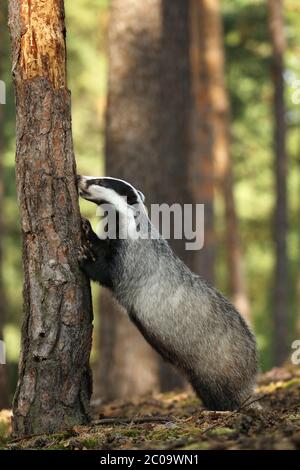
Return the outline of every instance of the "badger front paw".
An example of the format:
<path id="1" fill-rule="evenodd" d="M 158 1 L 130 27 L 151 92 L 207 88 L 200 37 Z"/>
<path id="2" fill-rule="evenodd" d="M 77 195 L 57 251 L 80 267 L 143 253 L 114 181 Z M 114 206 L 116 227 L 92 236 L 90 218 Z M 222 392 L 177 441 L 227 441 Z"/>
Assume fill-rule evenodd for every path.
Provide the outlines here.
<path id="1" fill-rule="evenodd" d="M 81 225 L 82 231 L 86 239 L 89 239 L 91 235 L 93 232 L 91 225 L 88 219 L 81 217 Z"/>
<path id="2" fill-rule="evenodd" d="M 83 267 L 88 263 L 92 262 L 93 264 L 96 260 L 96 257 L 92 249 L 92 247 L 89 241 L 88 240 L 79 248 L 78 253 L 78 261 L 81 267 Z"/>

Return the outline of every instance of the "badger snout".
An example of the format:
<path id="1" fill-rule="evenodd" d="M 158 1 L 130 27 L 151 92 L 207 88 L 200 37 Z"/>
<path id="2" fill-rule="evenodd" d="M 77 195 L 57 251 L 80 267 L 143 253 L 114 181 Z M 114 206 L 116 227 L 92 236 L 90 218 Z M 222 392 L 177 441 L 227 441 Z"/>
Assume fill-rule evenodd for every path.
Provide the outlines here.
<path id="1" fill-rule="evenodd" d="M 77 177 L 76 177 L 78 189 L 79 195 L 83 197 L 89 195 L 89 193 L 87 185 L 87 178 L 81 175 L 77 175 Z"/>
<path id="2" fill-rule="evenodd" d="M 76 177 L 78 189 L 79 189 L 83 190 L 87 188 L 86 181 L 87 180 L 84 176 L 80 175 L 76 175 L 78 176 Z"/>

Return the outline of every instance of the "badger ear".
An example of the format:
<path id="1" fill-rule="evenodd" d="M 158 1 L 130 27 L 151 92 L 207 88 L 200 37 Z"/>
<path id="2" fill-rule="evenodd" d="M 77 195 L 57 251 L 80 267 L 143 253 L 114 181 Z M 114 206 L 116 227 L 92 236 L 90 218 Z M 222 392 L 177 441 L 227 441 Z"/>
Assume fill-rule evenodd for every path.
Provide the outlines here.
<path id="1" fill-rule="evenodd" d="M 144 194 L 140 191 L 138 191 L 138 193 L 143 203 L 145 202 L 145 198 Z"/>

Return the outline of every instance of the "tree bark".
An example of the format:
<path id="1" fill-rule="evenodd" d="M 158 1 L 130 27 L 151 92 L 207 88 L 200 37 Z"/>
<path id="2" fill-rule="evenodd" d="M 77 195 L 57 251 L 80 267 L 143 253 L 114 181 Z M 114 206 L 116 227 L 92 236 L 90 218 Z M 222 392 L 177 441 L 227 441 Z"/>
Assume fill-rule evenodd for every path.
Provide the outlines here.
<path id="1" fill-rule="evenodd" d="M 149 203 L 166 203 L 170 206 L 175 203 L 183 204 L 191 204 L 195 202 L 188 188 L 189 171 L 188 166 L 188 156 L 190 149 L 189 135 L 190 109 L 190 96 L 189 29 L 189 2 L 184 2 L 177 0 L 170 2 L 162 0 L 161 5 L 161 15 L 162 33 L 159 62 L 158 79 L 160 83 L 160 92 L 156 95 L 157 115 L 155 119 L 157 140 L 149 141 L 149 155 L 152 151 L 152 158 L 157 155 L 153 185 L 152 191 L 149 187 Z M 186 386 L 186 382 L 178 374 L 174 374 L 173 369 L 161 360 L 160 365 L 160 383 L 162 391 Z M 175 253 L 193 270 L 197 271 L 197 267 L 194 261 L 196 251 L 188 251 L 185 246 L 186 240 L 176 239 L 172 236 L 172 220 L 171 222 L 171 238 L 169 242 Z M 143 174 L 146 181 L 151 173 L 151 168 L 146 164 Z"/>
<path id="2" fill-rule="evenodd" d="M 273 52 L 272 57 L 272 74 L 274 90 L 274 109 L 275 123 L 274 134 L 276 198 L 274 237 L 276 256 L 274 296 L 274 358 L 276 365 L 280 365 L 287 357 L 289 352 L 288 341 L 288 266 L 287 243 L 286 239 L 287 235 L 288 220 L 287 209 L 287 165 L 286 140 L 285 106 L 284 99 L 284 79 L 283 75 L 284 69 L 285 38 L 283 12 L 283 4 L 282 0 L 268 0 L 269 27 L 271 43 Z"/>
<path id="3" fill-rule="evenodd" d="M 199 257 L 206 254 L 206 259 L 198 261 L 207 267 L 204 273 L 210 282 L 214 280 L 214 271 L 215 239 L 213 217 L 214 185 L 222 195 L 225 211 L 225 226 L 229 289 L 233 302 L 246 319 L 250 322 L 250 309 L 246 286 L 243 257 L 233 191 L 233 182 L 229 127 L 230 119 L 230 106 L 225 82 L 223 32 L 219 0 L 190 0 L 191 4 L 190 18 L 191 26 L 191 66 L 193 81 L 193 103 L 191 173 L 192 190 L 198 200 L 203 201 L 206 207 L 205 216 L 205 242 L 207 249 L 199 253 Z"/>
<path id="4" fill-rule="evenodd" d="M 89 365 L 92 329 L 92 308 L 89 284 L 80 271 L 77 259 L 81 236 L 80 217 L 75 176 L 76 172 L 71 130 L 70 97 L 66 82 L 66 64 L 64 6 L 63 0 L 9 0 L 9 22 L 12 44 L 12 66 L 16 95 L 17 117 L 16 173 L 18 198 L 20 209 L 23 245 L 24 293 L 24 315 L 21 354 L 19 366 L 19 380 L 13 406 L 13 434 L 20 436 L 35 433 L 49 433 L 89 421 L 89 402 L 91 391 L 91 379 Z"/>
<path id="5" fill-rule="evenodd" d="M 3 166 L 4 140 L 4 105 L 0 104 L 0 340 L 4 340 L 3 333 L 3 329 L 6 317 L 6 305 L 5 292 L 3 282 L 3 244 L 4 232 L 3 213 L 4 203 L 3 196 L 4 198 L 3 183 L 4 185 Z M 8 377 L 7 370 L 7 365 L 0 365 L 0 410 L 4 408 L 8 408 L 9 404 Z M 3 79 L 4 66 L 3 61 L 5 56 L 4 45 L 4 28 L 6 13 L 5 5 L 1 2 L 0 11 L 0 79 Z"/>
<path id="6" fill-rule="evenodd" d="M 205 205 L 204 231 L 205 236 L 203 249 L 198 251 L 194 255 L 194 269 L 205 279 L 212 283 L 214 282 L 215 274 L 214 270 L 215 250 L 214 207 L 214 175 L 213 144 L 214 140 L 212 119 L 213 112 L 210 93 L 210 71 L 208 67 L 208 50 L 207 37 L 209 30 L 206 24 L 205 14 L 207 14 L 203 0 L 190 0 L 190 56 L 191 78 L 191 108 L 190 131 L 189 173 L 187 179 L 192 201 L 196 203 L 201 203 Z"/>
<path id="7" fill-rule="evenodd" d="M 148 207 L 151 203 L 176 202 L 184 202 L 186 194 L 181 191 L 186 185 L 185 155 L 186 151 L 186 109 L 188 101 L 188 3 L 180 1 L 167 2 L 160 0 L 112 0 L 111 7 L 109 42 L 109 88 L 106 135 L 106 173 L 111 176 L 126 179 L 145 193 Z M 105 399 L 138 395 L 172 387 L 182 383 L 171 367 L 162 362 L 125 315 L 111 300 L 109 293 L 103 291 L 101 298 L 100 353 L 101 357 L 100 386 L 104 377 L 109 381 L 106 389 L 100 392 Z M 184 249 L 177 239 L 173 244 L 177 252 L 184 258 Z"/>

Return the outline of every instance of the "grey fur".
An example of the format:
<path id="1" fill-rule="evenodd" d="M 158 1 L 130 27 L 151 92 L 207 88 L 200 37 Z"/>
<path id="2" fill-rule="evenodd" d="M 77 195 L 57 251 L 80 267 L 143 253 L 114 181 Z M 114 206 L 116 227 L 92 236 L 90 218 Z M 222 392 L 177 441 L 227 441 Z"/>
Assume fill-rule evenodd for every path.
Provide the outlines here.
<path id="1" fill-rule="evenodd" d="M 256 342 L 253 335 L 243 319 L 230 302 L 214 288 L 188 269 L 185 265 L 172 251 L 168 243 L 157 234 L 157 239 L 100 240 L 93 232 L 88 222 L 83 222 L 84 227 L 90 246 L 83 249 L 86 255 L 80 257 L 82 267 L 92 279 L 97 280 L 111 289 L 114 295 L 147 340 L 164 358 L 176 366 L 184 373 L 207 408 L 214 410 L 235 410 L 252 394 L 257 370 Z M 153 228 L 141 201 L 138 208 L 143 214 L 141 228 L 142 234 Z M 85 185 L 83 179 L 79 185 Z M 96 262 L 92 260 L 91 251 Z"/>

